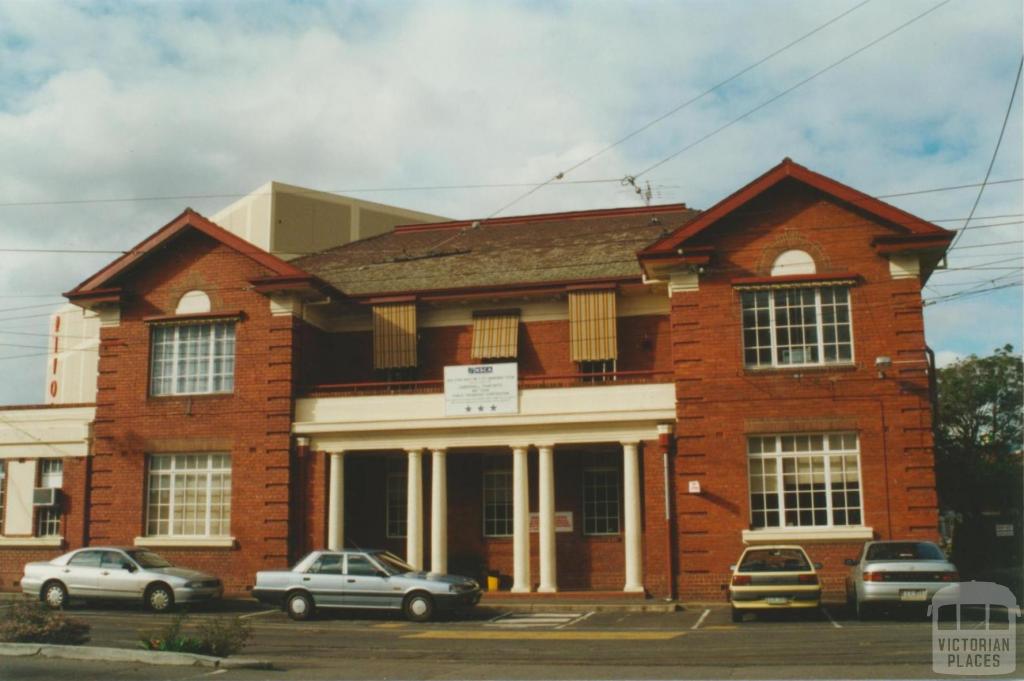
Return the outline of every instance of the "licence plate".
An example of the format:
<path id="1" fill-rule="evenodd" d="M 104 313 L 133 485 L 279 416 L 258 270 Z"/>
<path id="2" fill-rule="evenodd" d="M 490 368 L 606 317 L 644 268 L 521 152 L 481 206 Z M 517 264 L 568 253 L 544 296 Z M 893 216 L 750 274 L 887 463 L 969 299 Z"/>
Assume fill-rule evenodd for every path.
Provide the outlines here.
<path id="1" fill-rule="evenodd" d="M 906 590 L 900 590 L 900 597 L 901 601 L 927 601 L 927 589 L 916 589 L 910 590 L 904 589 Z"/>
<path id="2" fill-rule="evenodd" d="M 789 599 L 785 597 L 766 597 L 766 602 L 771 605 L 784 605 L 788 603 Z"/>

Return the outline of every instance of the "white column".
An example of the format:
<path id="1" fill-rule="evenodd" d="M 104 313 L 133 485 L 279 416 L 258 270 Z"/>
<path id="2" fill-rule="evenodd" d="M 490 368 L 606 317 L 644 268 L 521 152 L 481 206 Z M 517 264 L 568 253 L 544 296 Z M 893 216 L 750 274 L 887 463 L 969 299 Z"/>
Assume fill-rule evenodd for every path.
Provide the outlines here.
<path id="1" fill-rule="evenodd" d="M 431 507 L 431 559 L 430 568 L 433 573 L 447 573 L 447 512 L 446 449 L 432 449 Z"/>
<path id="2" fill-rule="evenodd" d="M 423 524 L 422 501 L 422 450 L 407 450 L 408 458 L 407 489 L 407 536 L 406 561 L 417 570 L 423 570 Z"/>
<path id="3" fill-rule="evenodd" d="M 539 446 L 538 474 L 539 478 L 539 561 L 540 575 L 539 592 L 550 593 L 557 591 L 556 576 L 555 491 L 553 457 L 553 446 Z"/>
<path id="4" fill-rule="evenodd" d="M 527 462 L 527 447 L 513 447 L 513 540 L 514 570 L 512 592 L 529 592 L 531 588 L 530 565 L 528 473 Z"/>
<path id="5" fill-rule="evenodd" d="M 327 549 L 332 550 L 339 550 L 344 548 L 344 452 L 332 452 L 330 456 L 328 509 L 328 532 Z"/>
<path id="6" fill-rule="evenodd" d="M 625 565 L 625 581 L 624 592 L 643 592 L 642 575 L 641 507 L 640 502 L 640 486 L 637 442 L 623 442 L 624 495 Z"/>

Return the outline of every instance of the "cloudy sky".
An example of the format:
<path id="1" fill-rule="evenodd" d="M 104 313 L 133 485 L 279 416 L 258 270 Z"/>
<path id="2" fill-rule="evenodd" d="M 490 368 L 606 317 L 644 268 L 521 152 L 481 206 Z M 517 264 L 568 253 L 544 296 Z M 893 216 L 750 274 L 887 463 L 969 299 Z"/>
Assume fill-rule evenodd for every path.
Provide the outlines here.
<path id="1" fill-rule="evenodd" d="M 787 157 L 871 194 L 884 195 L 979 183 L 984 178 L 1007 108 L 1022 49 L 1020 0 L 848 0 L 616 2 L 247 2 L 59 3 L 0 0 L 0 250 L 0 405 L 42 401 L 47 316 L 65 292 L 112 259 L 114 254 L 16 253 L 11 249 L 118 250 L 129 248 L 188 206 L 208 214 L 271 179 L 460 218 L 487 216 L 525 192 L 840 15 L 839 20 L 512 206 L 505 214 L 634 205 L 638 198 L 617 180 L 631 174 L 652 185 L 653 201 L 707 207 Z M 927 307 L 928 340 L 943 362 L 1021 340 L 1022 182 L 1006 182 L 986 187 L 971 223 L 949 258 L 949 271 L 934 274 L 925 295 L 933 299 L 975 287 L 1014 286 Z M 945 227 L 962 228 L 978 194 L 977 187 L 893 197 L 888 201 Z M 1023 178 L 1021 95 L 1018 91 L 991 180 Z M 937 9 L 788 93 L 781 94 L 937 5 Z M 436 188 L 484 184 L 525 186 Z"/>

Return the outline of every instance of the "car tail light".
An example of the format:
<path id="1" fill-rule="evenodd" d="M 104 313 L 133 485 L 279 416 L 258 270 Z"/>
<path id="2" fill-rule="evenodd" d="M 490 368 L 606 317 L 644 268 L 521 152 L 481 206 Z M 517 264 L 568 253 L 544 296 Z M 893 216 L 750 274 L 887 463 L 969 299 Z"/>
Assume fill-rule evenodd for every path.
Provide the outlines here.
<path id="1" fill-rule="evenodd" d="M 880 582 L 885 581 L 885 577 L 883 573 L 879 572 L 863 572 L 863 578 L 865 582 Z"/>
<path id="2" fill-rule="evenodd" d="M 798 579 L 799 583 L 806 584 L 819 584 L 818 576 L 815 574 L 799 574 Z"/>
<path id="3" fill-rule="evenodd" d="M 732 579 L 732 585 L 737 586 L 751 585 L 753 579 L 748 575 L 735 575 Z"/>
<path id="4" fill-rule="evenodd" d="M 948 572 L 944 573 L 941 573 L 940 579 L 944 582 L 955 582 L 959 581 L 959 574 L 956 572 Z"/>

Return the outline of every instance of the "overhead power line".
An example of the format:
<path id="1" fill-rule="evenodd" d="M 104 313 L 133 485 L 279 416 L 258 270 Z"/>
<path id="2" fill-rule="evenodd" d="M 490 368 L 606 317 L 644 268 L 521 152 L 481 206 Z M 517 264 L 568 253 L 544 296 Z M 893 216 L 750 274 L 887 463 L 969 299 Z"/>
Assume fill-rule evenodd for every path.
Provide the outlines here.
<path id="1" fill-rule="evenodd" d="M 864 1 L 845 11 L 794 40 L 779 48 L 695 96 L 679 104 L 663 114 L 657 117 L 544 181 L 536 184 L 530 190 L 508 202 L 485 218 L 490 219 L 523 200 L 542 188 L 555 182 L 561 183 L 565 176 L 614 148 L 622 144 L 744 75 L 759 66 L 816 34 L 867 4 L 870 0 Z"/>
<path id="2" fill-rule="evenodd" d="M 636 180 L 716 135 L 803 86 L 904 29 L 947 4 L 951 0 L 943 0 L 937 4 L 879 37 L 857 49 L 800 81 L 688 145 L 637 173 L 626 177 Z"/>
<path id="3" fill-rule="evenodd" d="M 1022 70 L 1024 67 L 1024 57 L 1022 57 L 1014 81 L 1011 95 L 1004 118 L 991 159 L 973 205 L 962 229 L 966 229 L 971 221 L 972 217 L 980 202 L 997 157 L 1002 142 L 1021 78 Z M 962 231 L 954 237 L 951 247 L 955 247 L 962 233 Z"/>

